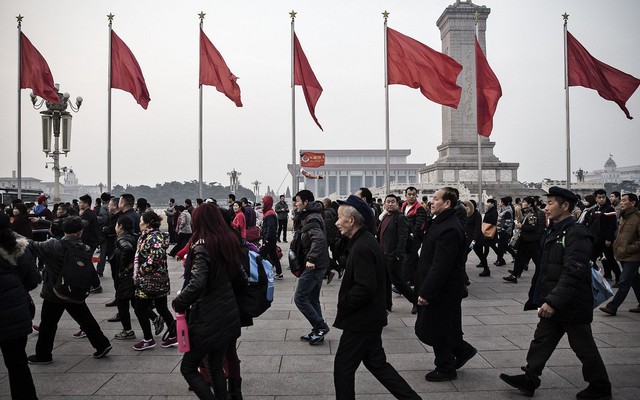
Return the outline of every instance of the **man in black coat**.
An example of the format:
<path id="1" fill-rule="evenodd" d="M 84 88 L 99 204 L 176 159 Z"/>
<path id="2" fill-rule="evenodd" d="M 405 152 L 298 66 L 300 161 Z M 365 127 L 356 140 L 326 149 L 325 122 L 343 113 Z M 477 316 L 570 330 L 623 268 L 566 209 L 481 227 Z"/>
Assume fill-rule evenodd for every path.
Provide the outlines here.
<path id="1" fill-rule="evenodd" d="M 584 221 L 589 230 L 594 237 L 591 261 L 596 264 L 597 259 L 603 256 L 602 261 L 604 269 L 604 276 L 607 280 L 612 278 L 612 271 L 614 274 L 616 283 L 619 282 L 621 271 L 613 251 L 613 244 L 616 235 L 617 223 L 616 210 L 609 204 L 609 200 L 604 189 L 599 189 L 594 192 L 596 203 L 595 207 L 590 210 Z"/>
<path id="2" fill-rule="evenodd" d="M 591 285 L 591 267 L 589 262 L 592 246 L 592 237 L 584 226 L 576 223 L 576 218 L 571 214 L 577 201 L 575 194 L 564 188 L 550 187 L 546 209 L 550 224 L 541 240 L 542 248 L 539 267 L 534 275 L 525 310 L 538 310 L 539 321 L 527 355 L 527 365 L 522 368 L 525 374 L 512 376 L 501 373 L 500 378 L 526 395 L 532 396 L 540 384 L 540 376 L 545 365 L 563 336 L 567 334 L 570 346 L 582 363 L 582 373 L 589 386 L 577 394 L 577 399 L 611 399 L 611 388 L 606 369 L 593 338 L 591 327 L 593 316 L 593 301 Z"/>
<path id="3" fill-rule="evenodd" d="M 466 256 L 465 235 L 455 210 L 458 198 L 453 188 L 445 187 L 435 193 L 431 206 L 433 218 L 423 242 L 416 277 L 418 316 L 415 327 L 416 336 L 426 344 L 433 346 L 435 358 L 435 369 L 425 375 L 425 380 L 434 382 L 452 380 L 457 378 L 456 370 L 460 368 L 478 352 L 474 347 L 463 340 L 461 302 L 466 291 L 465 284 L 465 266 Z"/>
<path id="4" fill-rule="evenodd" d="M 378 226 L 377 237 L 381 249 L 385 258 L 385 263 L 390 281 L 387 293 L 387 310 L 391 311 L 392 307 L 392 301 L 390 284 L 393 284 L 398 290 L 409 302 L 415 306 L 417 298 L 412 288 L 402 278 L 402 266 L 405 254 L 406 243 L 409 229 L 409 225 L 406 218 L 399 210 L 398 199 L 394 194 L 389 194 L 385 199 L 384 207 L 387 214 Z"/>
<path id="5" fill-rule="evenodd" d="M 384 257 L 375 239 L 366 227 L 369 218 L 373 218 L 369 205 L 357 196 L 351 195 L 339 208 L 337 226 L 343 236 L 350 240 L 346 250 L 346 268 L 341 284 L 338 296 L 337 313 L 334 327 L 343 330 L 334 362 L 334 382 L 337 400 L 355 400 L 355 373 L 361 362 L 397 399 L 421 399 L 418 395 L 386 360 L 381 337 L 383 327 L 387 324 L 385 291 L 387 286 Z"/>

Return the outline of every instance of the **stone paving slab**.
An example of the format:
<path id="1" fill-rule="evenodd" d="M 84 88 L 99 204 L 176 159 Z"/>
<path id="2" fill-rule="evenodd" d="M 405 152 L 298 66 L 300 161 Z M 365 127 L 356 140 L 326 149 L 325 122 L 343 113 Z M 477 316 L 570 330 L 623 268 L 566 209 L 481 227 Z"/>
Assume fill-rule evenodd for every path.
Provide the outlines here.
<path id="1" fill-rule="evenodd" d="M 447 400 L 499 400 L 503 399 L 520 400 L 525 397 L 498 379 L 500 373 L 518 374 L 522 366 L 537 323 L 535 312 L 524 312 L 523 307 L 530 284 L 527 277 L 515 285 L 502 282 L 507 268 L 492 268 L 492 277 L 480 278 L 472 255 L 466 267 L 471 279 L 470 296 L 463 301 L 463 328 L 466 338 L 480 352 L 459 371 L 458 380 L 433 384 L 424 380 L 424 374 L 433 369 L 433 348 L 419 342 L 414 335 L 415 316 L 410 314 L 411 305 L 398 295 L 393 297 L 394 306 L 383 334 L 383 342 L 388 360 L 424 399 Z M 143 352 L 135 352 L 131 347 L 136 341 L 112 341 L 113 349 L 108 358 L 97 360 L 90 357 L 94 350 L 86 339 L 75 340 L 70 336 L 79 329 L 77 325 L 66 313 L 60 322 L 53 353 L 54 364 L 30 367 L 41 400 L 79 399 L 120 400 L 192 400 L 197 398 L 188 392 L 186 383 L 179 372 L 181 356 L 176 349 L 157 348 Z M 285 280 L 276 282 L 276 298 L 270 309 L 250 327 L 244 328 L 238 346 L 243 374 L 243 391 L 247 400 L 326 400 L 334 398 L 333 362 L 341 331 L 333 328 L 323 345 L 312 346 L 298 339 L 311 328 L 293 302 L 296 278 L 285 270 Z M 595 310 L 592 330 L 614 386 L 614 399 L 640 399 L 640 315 L 627 312 L 637 304 L 631 295 L 614 318 Z M 579 361 L 564 337 L 543 372 L 541 388 L 536 391 L 536 399 L 570 399 L 584 387 Z M 114 297 L 110 277 L 103 280 L 104 293 L 89 296 L 88 304 L 106 335 L 110 338 L 121 329 L 121 324 L 106 322 L 117 310 L 103 306 Z M 387 400 L 391 397 L 377 380 L 361 365 L 356 374 L 357 400 Z M 324 314 L 329 324 L 333 324 L 340 281 L 337 277 L 330 285 L 323 285 L 321 300 Z M 8 380 L 4 366 L 0 362 L 0 400 L 9 399 Z M 170 260 L 171 277 L 174 290 L 180 286 L 182 270 L 177 262 Z M 28 354 L 33 354 L 37 335 L 31 335 L 27 345 Z M 138 322 L 132 312 L 133 329 L 141 336 Z M 33 296 L 38 308 L 41 302 L 36 291 Z"/>

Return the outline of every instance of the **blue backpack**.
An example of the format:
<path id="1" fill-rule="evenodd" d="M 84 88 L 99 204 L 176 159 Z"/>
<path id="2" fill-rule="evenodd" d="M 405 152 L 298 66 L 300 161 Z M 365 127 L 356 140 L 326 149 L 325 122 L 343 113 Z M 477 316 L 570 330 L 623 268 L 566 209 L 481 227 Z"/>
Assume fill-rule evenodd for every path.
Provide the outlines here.
<path id="1" fill-rule="evenodd" d="M 258 317 L 264 313 L 271 305 L 274 295 L 274 276 L 272 264 L 255 252 L 243 247 L 243 265 L 247 278 L 247 283 L 236 291 L 236 298 L 240 311 L 248 316 L 253 318 Z"/>

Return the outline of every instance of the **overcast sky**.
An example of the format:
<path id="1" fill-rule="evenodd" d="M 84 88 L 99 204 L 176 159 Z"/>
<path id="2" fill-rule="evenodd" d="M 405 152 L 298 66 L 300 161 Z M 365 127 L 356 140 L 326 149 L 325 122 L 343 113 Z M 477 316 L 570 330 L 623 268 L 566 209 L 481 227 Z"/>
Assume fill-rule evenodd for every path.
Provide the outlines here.
<path id="1" fill-rule="evenodd" d="M 2 98 L 0 176 L 9 176 L 17 165 L 17 14 L 24 15 L 22 30 L 44 56 L 63 92 L 86 99 L 79 113 L 73 115 L 72 152 L 60 164 L 74 168 L 81 184 L 106 183 L 108 22 L 106 14 L 115 14 L 113 29 L 131 49 L 142 68 L 151 97 L 148 110 L 143 110 L 128 92 L 112 90 L 112 184 L 150 184 L 198 179 L 198 12 L 205 11 L 204 30 L 239 80 L 244 107 L 240 108 L 212 87 L 204 88 L 204 180 L 228 184 L 227 172 L 234 168 L 242 173 L 240 183 L 248 187 L 256 179 L 277 190 L 287 173 L 286 165 L 291 159 L 290 9 L 297 10 L 296 33 L 324 91 L 315 110 L 324 133 L 317 128 L 307 110 L 300 87 L 296 95 L 298 148 L 384 148 L 383 10 L 390 11 L 388 26 L 441 51 L 440 33 L 435 22 L 452 0 L 322 1 L 301 0 L 139 1 L 0 1 L 0 83 L 6 92 Z M 487 57 L 502 86 L 503 93 L 494 120 L 495 154 L 504 162 L 520 162 L 519 180 L 526 181 L 565 177 L 565 101 L 563 83 L 563 30 L 561 13 L 569 12 L 569 30 L 597 59 L 640 78 L 640 1 L 556 0 L 527 1 L 511 0 L 473 1 L 492 9 L 487 22 Z M 611 153 L 619 166 L 639 164 L 640 124 L 640 93 L 635 94 L 626 105 L 636 119 L 628 121 L 615 103 L 601 99 L 595 91 L 578 87 L 571 89 L 572 169 L 599 170 Z M 418 90 L 396 85 L 390 87 L 391 148 L 411 148 L 410 162 L 431 164 L 437 159 L 437 147 L 441 142 L 441 106 L 427 100 Z M 23 176 L 52 181 L 53 175 L 41 150 L 40 116 L 30 105 L 29 88 L 22 90 Z M 292 181 L 287 177 L 281 191 Z"/>

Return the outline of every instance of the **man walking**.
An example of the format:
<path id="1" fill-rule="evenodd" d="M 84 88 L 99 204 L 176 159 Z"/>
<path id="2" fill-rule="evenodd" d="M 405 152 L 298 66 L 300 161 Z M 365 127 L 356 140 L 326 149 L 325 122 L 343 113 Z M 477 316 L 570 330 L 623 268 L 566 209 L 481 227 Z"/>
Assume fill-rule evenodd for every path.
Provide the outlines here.
<path id="1" fill-rule="evenodd" d="M 286 236 L 288 224 L 289 212 L 288 204 L 286 202 L 284 195 L 280 195 L 279 202 L 275 206 L 275 211 L 277 215 L 278 224 L 277 237 L 278 242 L 280 242 L 281 232 L 282 234 L 282 241 L 287 243 L 287 238 Z"/>
<path id="2" fill-rule="evenodd" d="M 101 358 L 107 355 L 112 348 L 108 339 L 103 333 L 84 300 L 81 304 L 68 302 L 57 296 L 54 291 L 54 286 L 61 275 L 67 247 L 83 248 L 88 254 L 89 248 L 81 240 L 83 225 L 81 218 L 77 217 L 68 217 L 63 224 L 64 237 L 60 240 L 50 239 L 45 242 L 30 242 L 29 249 L 43 259 L 47 267 L 40 295 L 43 299 L 38 339 L 36 345 L 35 354 L 28 357 L 29 364 L 48 364 L 52 362 L 52 352 L 58 323 L 64 311 L 68 312 L 86 334 L 91 344 L 96 350 L 92 357 Z"/>
<path id="3" fill-rule="evenodd" d="M 585 227 L 576 223 L 576 218 L 571 215 L 578 198 L 574 193 L 566 189 L 554 186 L 549 189 L 546 210 L 550 223 L 542 240 L 542 249 L 539 267 L 534 275 L 525 310 L 538 310 L 539 321 L 527 355 L 527 365 L 522 368 L 525 374 L 517 375 L 500 374 L 500 378 L 526 395 L 531 397 L 540 385 L 540 377 L 545 366 L 562 337 L 567 334 L 570 346 L 582 363 L 582 375 L 589 384 L 587 388 L 576 395 L 577 399 L 611 399 L 611 386 L 606 369 L 593 338 L 591 327 L 593 316 L 593 301 L 591 285 L 591 267 L 589 263 L 589 256 L 593 245 L 591 236 Z"/>
<path id="4" fill-rule="evenodd" d="M 388 285 L 386 281 L 385 260 L 375 239 L 366 227 L 369 218 L 373 218 L 369 205 L 356 196 L 352 195 L 338 208 L 338 220 L 336 224 L 342 235 L 350 239 L 346 251 L 346 269 L 339 289 L 335 327 L 343 330 L 334 361 L 334 382 L 337 400 L 355 400 L 355 373 L 361 362 L 392 395 L 398 399 L 421 399 L 417 394 L 387 361 L 381 337 L 383 327 L 387 325 L 385 308 Z"/>
<path id="5" fill-rule="evenodd" d="M 80 215 L 83 222 L 83 229 L 81 239 L 83 243 L 89 247 L 89 251 L 92 258 L 99 243 L 100 226 L 95 212 L 91 209 L 92 199 L 90 195 L 86 194 L 79 198 Z M 91 293 L 102 293 L 103 290 L 100 283 L 100 278 L 102 274 L 99 270 L 92 285 Z"/>
<path id="6" fill-rule="evenodd" d="M 628 310 L 636 313 L 640 312 L 640 275 L 639 271 L 640 265 L 640 212 L 637 207 L 638 198 L 635 194 L 631 193 L 622 195 L 620 202 L 620 209 L 621 213 L 620 217 L 615 242 L 614 240 L 613 249 L 616 259 L 620 261 L 622 265 L 622 270 L 618 290 L 612 300 L 605 306 L 600 308 L 601 311 L 611 315 L 616 315 L 618 309 L 625 299 L 630 289 L 633 288 L 639 306 Z"/>
<path id="7" fill-rule="evenodd" d="M 405 189 L 406 202 L 402 205 L 401 211 L 405 216 L 409 224 L 409 232 L 407 240 L 407 245 L 403 268 L 404 280 L 413 282 L 418 262 L 418 252 L 421 246 L 427 218 L 427 210 L 417 200 L 417 188 L 410 186 Z"/>
<path id="8" fill-rule="evenodd" d="M 314 195 L 308 190 L 302 190 L 295 195 L 294 199 L 299 221 L 299 232 L 295 235 L 291 245 L 295 250 L 298 259 L 304 269 L 298 280 L 294 298 L 295 303 L 300 312 L 305 316 L 312 326 L 311 332 L 300 339 L 314 345 L 322 343 L 330 329 L 323 317 L 319 300 L 322 283 L 329 264 L 328 248 L 322 214 L 322 204 L 314 201 Z"/>
<path id="9" fill-rule="evenodd" d="M 433 347 L 435 358 L 435 369 L 424 376 L 427 381 L 436 382 L 458 379 L 456 371 L 468 362 L 478 352 L 473 346 L 463 340 L 461 303 L 466 291 L 465 280 L 466 244 L 464 231 L 454 209 L 458 200 L 456 192 L 453 188 L 445 187 L 436 192 L 431 203 L 431 210 L 433 218 L 423 243 L 416 276 L 416 284 L 418 312 L 415 328 L 416 335 L 424 343 Z"/>
<path id="10" fill-rule="evenodd" d="M 390 194 L 385 198 L 384 207 L 386 215 L 379 225 L 377 233 L 377 238 L 380 247 L 383 253 L 387 272 L 390 279 L 387 290 L 387 310 L 392 311 L 391 283 L 415 308 L 416 300 L 416 296 L 412 288 L 402 278 L 402 266 L 405 255 L 406 243 L 409 230 L 409 226 L 406 217 L 399 210 L 397 197 L 394 194 Z"/>
<path id="11" fill-rule="evenodd" d="M 595 264 L 598 258 L 604 255 L 602 262 L 604 269 L 604 277 L 611 280 L 613 271 L 615 278 L 615 288 L 619 281 L 621 272 L 618 264 L 615 258 L 612 245 L 615 238 L 616 228 L 616 217 L 615 210 L 608 202 L 608 198 L 604 189 L 599 189 L 594 192 L 596 202 L 596 206 L 590 210 L 584 221 L 589 230 L 594 237 L 593 248 L 593 252 L 591 256 L 591 261 Z"/>

